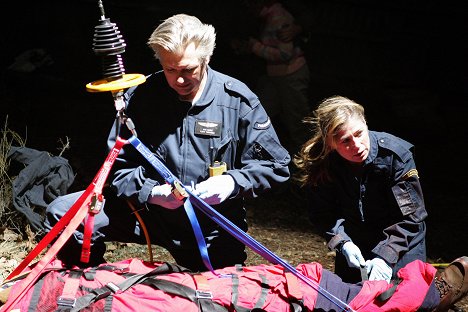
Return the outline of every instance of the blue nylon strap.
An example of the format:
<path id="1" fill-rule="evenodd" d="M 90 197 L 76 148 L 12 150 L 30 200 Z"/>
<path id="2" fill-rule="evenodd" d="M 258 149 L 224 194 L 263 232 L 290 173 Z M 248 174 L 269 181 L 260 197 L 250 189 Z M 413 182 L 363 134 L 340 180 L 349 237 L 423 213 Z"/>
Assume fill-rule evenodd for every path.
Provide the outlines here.
<path id="1" fill-rule="evenodd" d="M 187 198 L 184 202 L 184 208 L 192 226 L 199 249 L 203 263 L 205 264 L 205 267 L 215 274 L 213 268 L 210 261 L 205 240 L 193 208 L 191 203 Z M 175 182 L 179 182 L 180 185 L 183 185 L 178 180 L 146 146 L 136 137 L 132 136 L 128 141 L 145 157 L 164 179 L 164 180 L 172 185 Z"/>
<path id="2" fill-rule="evenodd" d="M 130 143 L 136 148 L 138 152 L 140 152 L 145 159 L 154 167 L 166 182 L 172 185 L 178 180 L 160 160 L 139 140 L 136 136 L 132 136 L 128 141 Z"/>
<path id="3" fill-rule="evenodd" d="M 285 270 L 290 272 L 299 279 L 329 300 L 343 311 L 350 312 L 354 312 L 350 306 L 332 294 L 315 282 L 298 271 L 294 267 L 284 260 L 279 257 L 230 221 L 197 196 L 191 190 L 181 183 L 159 159 L 136 137 L 132 136 L 128 141 L 142 154 L 166 181 L 171 184 L 178 182 L 190 196 L 186 201 L 190 200 L 193 205 L 207 215 L 212 220 L 225 230 L 265 259 L 273 264 L 280 264 Z"/>
<path id="4" fill-rule="evenodd" d="M 206 243 L 197 218 L 191 203 L 187 198 L 184 203 L 184 207 L 188 217 L 191 223 L 198 245 L 203 262 L 205 264 L 206 268 L 216 275 L 218 275 L 213 269 L 209 257 Z"/>

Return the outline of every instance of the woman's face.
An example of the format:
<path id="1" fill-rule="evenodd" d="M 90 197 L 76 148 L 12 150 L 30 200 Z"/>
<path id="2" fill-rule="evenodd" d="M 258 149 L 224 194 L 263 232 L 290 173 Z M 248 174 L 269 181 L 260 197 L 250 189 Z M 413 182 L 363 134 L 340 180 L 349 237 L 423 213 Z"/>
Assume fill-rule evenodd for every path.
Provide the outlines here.
<path id="1" fill-rule="evenodd" d="M 334 138 L 335 149 L 340 156 L 352 163 L 363 163 L 368 156 L 370 148 L 370 143 L 368 129 L 365 121 L 358 118 L 351 118 L 348 122 L 343 125 Z"/>

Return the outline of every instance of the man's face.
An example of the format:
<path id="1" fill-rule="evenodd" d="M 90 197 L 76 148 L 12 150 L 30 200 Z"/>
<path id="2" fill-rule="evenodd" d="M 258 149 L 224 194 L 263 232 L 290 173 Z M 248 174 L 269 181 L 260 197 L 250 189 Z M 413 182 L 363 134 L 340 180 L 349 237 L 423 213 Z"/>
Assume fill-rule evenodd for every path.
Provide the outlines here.
<path id="1" fill-rule="evenodd" d="M 370 148 L 370 143 L 368 129 L 366 124 L 362 119 L 352 118 L 342 127 L 335 137 L 335 149 L 340 156 L 349 161 L 355 163 L 363 163 L 368 156 Z"/>
<path id="2" fill-rule="evenodd" d="M 204 63 L 200 64 L 197 51 L 194 43 L 191 43 L 182 54 L 178 55 L 164 50 L 159 51 L 159 59 L 163 69 L 167 81 L 171 88 L 173 88 L 180 96 L 182 100 L 190 101 L 194 98 L 198 91 L 202 82 L 205 78 L 205 71 L 206 67 Z"/>

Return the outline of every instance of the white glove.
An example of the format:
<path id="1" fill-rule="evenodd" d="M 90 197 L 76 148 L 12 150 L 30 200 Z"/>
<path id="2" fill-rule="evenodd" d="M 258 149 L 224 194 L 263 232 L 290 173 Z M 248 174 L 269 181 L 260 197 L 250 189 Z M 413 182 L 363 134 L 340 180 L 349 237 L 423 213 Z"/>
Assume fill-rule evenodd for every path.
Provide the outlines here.
<path id="1" fill-rule="evenodd" d="M 347 261 L 349 267 L 356 268 L 364 267 L 365 265 L 365 259 L 364 259 L 360 250 L 359 247 L 349 240 L 348 242 L 344 243 L 342 247 L 342 253 L 345 257 Z"/>
<path id="2" fill-rule="evenodd" d="M 195 195 L 199 196 L 199 198 L 204 200 L 207 204 L 211 205 L 215 205 L 220 203 L 226 200 L 233 192 L 235 188 L 235 182 L 231 175 L 227 174 L 222 174 L 224 175 L 219 175 L 210 177 L 206 180 L 197 184 L 195 187 L 194 192 Z"/>
<path id="3" fill-rule="evenodd" d="M 393 270 L 392 269 L 386 262 L 386 261 L 380 258 L 376 257 L 371 260 L 367 260 L 366 262 L 367 272 L 369 275 L 369 280 L 385 280 L 388 282 L 390 282 L 392 275 Z"/>
<path id="4" fill-rule="evenodd" d="M 184 204 L 183 200 L 179 200 L 173 195 L 171 185 L 167 184 L 159 185 L 154 186 L 148 199 L 149 203 L 161 206 L 168 209 L 174 209 L 178 208 Z"/>

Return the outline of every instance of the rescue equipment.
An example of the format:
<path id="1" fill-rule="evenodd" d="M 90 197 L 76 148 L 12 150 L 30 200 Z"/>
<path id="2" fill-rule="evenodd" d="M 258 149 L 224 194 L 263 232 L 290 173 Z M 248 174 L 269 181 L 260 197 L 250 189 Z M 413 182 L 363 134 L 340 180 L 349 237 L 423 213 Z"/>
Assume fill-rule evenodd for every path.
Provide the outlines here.
<path id="1" fill-rule="evenodd" d="M 209 175 L 210 177 L 223 174 L 223 173 L 227 171 L 227 165 L 225 162 L 215 161 L 209 168 Z"/>
<path id="2" fill-rule="evenodd" d="M 240 312 L 259 311 L 295 311 L 293 312 L 324 310 L 324 303 L 328 310 L 330 306 L 323 301 L 319 302 L 318 293 L 279 265 L 235 266 L 219 269 L 214 272 L 192 272 L 183 267 L 163 262 L 146 262 L 136 259 L 128 259 L 119 262 L 103 264 L 85 269 L 64 267 L 59 259 L 51 262 L 45 269 L 34 286 L 12 307 L 21 311 L 109 311 L 182 311 L 186 312 L 199 311 L 205 312 L 236 311 Z M 407 265 L 398 272 L 400 280 L 392 286 L 384 281 L 366 281 L 357 295 L 346 299 L 355 311 L 393 311 L 410 312 L 422 307 L 423 302 L 436 274 L 436 269 L 430 264 L 417 260 Z M 327 276 L 319 263 L 299 264 L 296 268 L 303 275 L 317 283 L 330 284 L 325 280 Z M 13 285 L 0 293 L 10 290 L 10 294 L 14 294 L 24 281 L 20 275 Z M 347 283 L 335 284 L 331 287 L 347 287 Z"/>
<path id="3" fill-rule="evenodd" d="M 194 273 L 181 266 L 160 262 L 152 263 L 134 259 L 129 259 L 113 263 L 105 263 L 98 266 L 84 269 L 64 268 L 60 260 L 54 260 L 49 264 L 35 284 L 18 303 L 13 306 L 21 311 L 38 311 L 42 312 L 55 311 L 126 311 L 182 311 L 186 312 L 197 311 L 211 312 L 222 311 L 251 311 L 255 309 L 270 311 L 312 311 L 318 294 L 299 281 L 292 274 L 287 272 L 281 266 L 263 265 L 246 267 L 236 266 L 220 269 L 215 272 Z M 317 263 L 300 265 L 304 274 L 311 273 L 319 279 L 321 275 L 321 265 Z M 13 285 L 10 293 L 14 293 L 21 285 L 22 280 Z"/>

